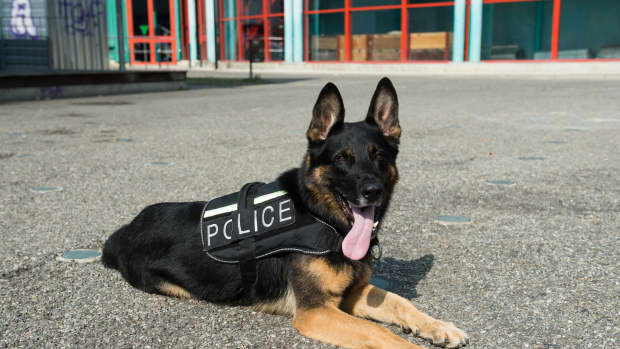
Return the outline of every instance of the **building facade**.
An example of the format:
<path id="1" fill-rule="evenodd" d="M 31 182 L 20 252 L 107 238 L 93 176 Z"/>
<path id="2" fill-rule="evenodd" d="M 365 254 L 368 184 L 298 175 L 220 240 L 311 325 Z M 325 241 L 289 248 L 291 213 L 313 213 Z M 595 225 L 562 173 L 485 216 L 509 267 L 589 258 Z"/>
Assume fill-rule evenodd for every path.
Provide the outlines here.
<path id="1" fill-rule="evenodd" d="M 481 61 L 620 60 L 620 0 L 461 0 L 449 1 L 427 0 L 134 0 L 123 0 L 127 32 L 127 58 L 134 64 L 173 64 L 182 59 L 193 61 L 246 61 L 325 62 L 400 62 L 404 63 Z M 108 23 L 111 54 L 115 58 L 115 24 Z"/>
<path id="2" fill-rule="evenodd" d="M 5 0 L 0 3 L 0 71 L 105 70 L 124 52 L 125 61 L 133 65 L 173 65 L 179 62 L 252 61 L 272 62 L 343 63 L 507 62 L 592 61 L 620 60 L 620 0 L 261 0 Z"/>
<path id="3" fill-rule="evenodd" d="M 106 5 L 104 0 L 5 0 L 0 2 L 0 72 L 27 73 L 53 71 L 93 71 L 109 69 L 109 59 L 107 29 Z"/>

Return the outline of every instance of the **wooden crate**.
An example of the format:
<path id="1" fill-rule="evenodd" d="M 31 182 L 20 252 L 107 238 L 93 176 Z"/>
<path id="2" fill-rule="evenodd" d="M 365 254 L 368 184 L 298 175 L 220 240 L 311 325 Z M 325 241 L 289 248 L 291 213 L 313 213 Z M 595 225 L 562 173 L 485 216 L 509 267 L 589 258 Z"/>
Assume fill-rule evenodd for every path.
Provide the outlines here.
<path id="1" fill-rule="evenodd" d="M 338 60 L 338 50 L 315 50 L 317 51 L 312 51 L 313 57 L 312 55 L 311 60 L 316 61 L 334 61 Z"/>
<path id="2" fill-rule="evenodd" d="M 352 49 L 368 49 L 369 43 L 369 35 L 363 34 L 359 34 L 357 35 L 352 35 Z"/>
<path id="3" fill-rule="evenodd" d="M 453 32 L 429 32 L 425 33 L 414 33 L 410 34 L 410 49 L 413 50 L 438 49 L 450 49 L 452 46 L 453 36 Z"/>
<path id="4" fill-rule="evenodd" d="M 375 49 L 400 49 L 401 45 L 401 36 L 392 34 L 378 34 L 376 35 L 372 35 L 369 39 L 369 44 Z"/>
<path id="5" fill-rule="evenodd" d="M 351 46 L 351 59 L 354 61 L 364 61 L 368 60 L 368 46 L 369 36 L 365 34 L 358 35 L 352 35 Z M 344 61 L 345 59 L 345 35 L 338 35 L 339 50 L 339 54 L 338 56 L 339 60 Z"/>
<path id="6" fill-rule="evenodd" d="M 410 54 L 409 59 L 412 60 L 421 60 L 425 61 L 440 60 L 450 60 L 450 54 L 451 50 L 441 49 L 419 49 L 417 50 L 410 50 Z"/>
<path id="7" fill-rule="evenodd" d="M 327 50 L 337 50 L 339 47 L 338 36 L 312 36 L 312 40 L 311 44 L 312 49 Z"/>
<path id="8" fill-rule="evenodd" d="M 400 61 L 401 57 L 400 52 L 401 52 L 400 48 L 396 49 L 390 48 L 385 49 L 381 49 L 373 48 L 370 59 L 374 61 Z"/>
<path id="9" fill-rule="evenodd" d="M 344 61 L 345 59 L 345 37 L 344 35 L 340 35 L 338 36 L 339 50 L 339 55 L 338 57 L 340 61 Z"/>
<path id="10" fill-rule="evenodd" d="M 368 59 L 368 50 L 366 49 L 352 49 L 352 61 L 367 61 Z"/>

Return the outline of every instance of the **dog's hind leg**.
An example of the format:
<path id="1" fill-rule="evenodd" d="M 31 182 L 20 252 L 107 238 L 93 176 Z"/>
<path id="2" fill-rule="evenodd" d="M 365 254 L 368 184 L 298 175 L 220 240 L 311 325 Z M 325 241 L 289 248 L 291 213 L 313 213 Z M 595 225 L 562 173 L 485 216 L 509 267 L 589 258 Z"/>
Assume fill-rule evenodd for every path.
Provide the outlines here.
<path id="1" fill-rule="evenodd" d="M 431 341 L 436 345 L 446 346 L 449 348 L 455 348 L 464 345 L 468 342 L 468 337 L 466 333 L 456 327 L 451 323 L 437 320 L 421 312 L 409 301 L 402 297 L 369 284 L 360 287 L 347 296 L 342 303 L 342 309 L 351 314 L 358 316 L 383 322 L 395 324 L 407 329 L 411 329 L 416 335 Z"/>
<path id="2" fill-rule="evenodd" d="M 192 294 L 183 288 L 175 284 L 165 281 L 163 281 L 157 285 L 156 288 L 158 292 L 164 295 L 175 297 L 182 299 L 187 299 L 196 298 Z"/>
<path id="3" fill-rule="evenodd" d="M 324 342 L 346 348 L 399 348 L 422 349 L 424 348 L 407 341 L 396 335 L 387 329 L 372 322 L 354 317 L 331 305 L 326 305 L 321 307 L 307 310 L 297 309 L 296 313 L 293 320 L 294 327 L 304 336 Z"/>

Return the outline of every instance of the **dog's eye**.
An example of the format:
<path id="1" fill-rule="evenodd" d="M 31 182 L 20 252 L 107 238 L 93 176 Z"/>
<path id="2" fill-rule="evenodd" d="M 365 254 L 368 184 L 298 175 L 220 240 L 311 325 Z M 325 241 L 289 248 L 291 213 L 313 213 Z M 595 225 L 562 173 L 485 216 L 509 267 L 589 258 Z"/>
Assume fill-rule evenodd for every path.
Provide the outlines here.
<path id="1" fill-rule="evenodd" d="M 346 160 L 346 155 L 344 154 L 338 154 L 337 156 L 336 154 L 335 161 L 337 162 L 341 162 Z"/>

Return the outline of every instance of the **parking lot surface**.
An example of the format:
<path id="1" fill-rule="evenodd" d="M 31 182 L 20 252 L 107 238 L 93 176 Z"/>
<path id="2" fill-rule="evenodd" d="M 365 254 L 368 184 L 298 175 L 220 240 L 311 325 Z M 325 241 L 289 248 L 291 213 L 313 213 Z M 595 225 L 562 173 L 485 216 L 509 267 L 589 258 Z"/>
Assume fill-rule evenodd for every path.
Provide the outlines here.
<path id="1" fill-rule="evenodd" d="M 401 178 L 380 235 L 384 257 L 376 264 L 375 281 L 413 301 L 422 310 L 439 319 L 448 320 L 469 333 L 472 348 L 620 348 L 619 300 L 620 288 L 620 85 L 618 81 L 526 78 L 393 77 L 400 101 L 400 120 L 403 132 L 398 164 Z M 325 348 L 330 347 L 298 335 L 289 318 L 258 313 L 251 310 L 147 294 L 132 288 L 116 271 L 105 269 L 100 263 L 76 264 L 56 260 L 65 252 L 76 248 L 98 249 L 114 230 L 131 219 L 146 205 L 157 202 L 203 200 L 238 190 L 244 182 L 273 180 L 280 172 L 300 164 L 306 147 L 305 133 L 316 96 L 327 80 L 335 82 L 344 97 L 347 121 L 362 120 L 379 77 L 317 76 L 291 77 L 261 85 L 193 89 L 173 92 L 0 104 L 0 347 L 285 348 Z M 465 223 L 441 224 L 441 216 L 459 216 Z M 430 348 L 430 344 L 405 333 L 402 337 Z"/>

